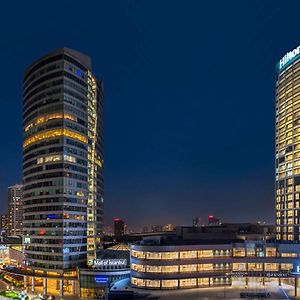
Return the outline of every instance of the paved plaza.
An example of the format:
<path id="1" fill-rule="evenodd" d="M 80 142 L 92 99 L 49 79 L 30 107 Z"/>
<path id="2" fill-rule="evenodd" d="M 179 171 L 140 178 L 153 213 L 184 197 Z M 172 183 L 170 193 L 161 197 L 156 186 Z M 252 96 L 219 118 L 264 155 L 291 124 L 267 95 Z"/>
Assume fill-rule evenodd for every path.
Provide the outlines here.
<path id="1" fill-rule="evenodd" d="M 295 299 L 294 294 L 294 289 L 292 286 L 283 284 L 280 288 L 276 283 L 268 283 L 264 286 L 263 286 L 254 282 L 250 284 L 246 290 L 245 285 L 236 283 L 232 286 L 228 287 L 212 288 L 205 288 L 174 290 L 167 291 L 157 290 L 153 291 L 136 289 L 134 290 L 140 293 L 150 294 L 153 296 L 159 297 L 160 300 L 197 300 L 234 299 L 240 299 L 240 293 L 245 291 L 254 292 L 265 292 L 270 294 L 270 297 L 266 299 Z M 299 294 L 300 290 L 299 288 L 298 295 Z"/>

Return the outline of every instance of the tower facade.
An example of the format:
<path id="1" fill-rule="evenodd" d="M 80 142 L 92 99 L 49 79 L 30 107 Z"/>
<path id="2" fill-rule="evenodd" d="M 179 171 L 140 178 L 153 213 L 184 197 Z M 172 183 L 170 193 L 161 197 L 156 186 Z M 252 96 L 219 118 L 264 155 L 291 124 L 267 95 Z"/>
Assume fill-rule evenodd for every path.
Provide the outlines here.
<path id="1" fill-rule="evenodd" d="M 20 183 L 10 187 L 8 187 L 8 200 L 7 229 L 7 234 L 10 235 L 22 235 L 23 229 L 23 201 L 22 197 L 23 193 L 23 187 Z"/>
<path id="2" fill-rule="evenodd" d="M 115 237 L 119 237 L 124 235 L 125 233 L 125 224 L 123 220 L 119 218 L 114 218 L 114 233 Z"/>
<path id="3" fill-rule="evenodd" d="M 62 48 L 42 57 L 29 66 L 24 75 L 23 88 L 23 160 L 24 238 L 26 264 L 28 268 L 33 270 L 54 271 L 61 273 L 65 270 L 84 265 L 90 260 L 95 258 L 97 250 L 101 247 L 101 239 L 103 220 L 103 83 L 94 76 L 91 69 L 91 62 L 89 57 L 72 49 Z"/>
<path id="4" fill-rule="evenodd" d="M 276 93 L 276 232 L 277 240 L 299 242 L 300 238 L 300 233 L 299 229 L 300 223 L 300 209 L 299 205 L 300 197 L 300 46 L 285 54 L 278 63 L 276 68 L 277 72 Z"/>

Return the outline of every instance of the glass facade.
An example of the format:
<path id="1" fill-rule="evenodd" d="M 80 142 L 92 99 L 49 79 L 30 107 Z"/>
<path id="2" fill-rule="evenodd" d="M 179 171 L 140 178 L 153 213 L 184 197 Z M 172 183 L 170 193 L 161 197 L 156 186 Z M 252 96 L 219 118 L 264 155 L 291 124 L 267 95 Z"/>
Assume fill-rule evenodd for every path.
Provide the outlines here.
<path id="1" fill-rule="evenodd" d="M 110 287 L 112 287 L 113 283 L 123 279 L 129 278 L 129 271 L 117 272 L 108 272 L 107 274 L 104 272 L 97 273 L 94 269 L 94 274 L 90 271 L 84 272 L 86 271 L 81 271 L 79 275 L 80 291 L 80 298 L 87 299 L 107 299 L 107 294 Z"/>
<path id="2" fill-rule="evenodd" d="M 289 278 L 292 276 L 290 272 L 295 268 L 295 264 L 298 260 L 292 261 L 293 258 L 298 257 L 300 252 L 291 244 L 270 243 L 263 241 L 253 242 L 249 241 L 242 243 L 236 243 L 220 245 L 210 245 L 211 249 L 202 250 L 203 245 L 163 245 L 150 246 L 136 244 L 131 246 L 131 273 L 132 277 L 131 282 L 133 286 L 154 289 L 175 289 L 201 287 L 224 286 L 231 285 L 233 278 L 246 278 L 255 277 L 267 279 Z M 210 247 L 206 245 L 205 248 Z"/>
<path id="3" fill-rule="evenodd" d="M 23 231 L 23 186 L 18 184 L 8 188 L 8 213 L 7 218 L 8 222 L 7 227 L 7 235 L 22 235 Z"/>
<path id="4" fill-rule="evenodd" d="M 103 86 L 102 81 L 97 80 L 91 72 L 91 65 L 89 57 L 70 49 L 64 48 L 53 52 L 41 58 L 30 66 L 25 73 L 23 85 L 23 157 L 24 239 L 26 266 L 33 270 L 40 270 L 48 272 L 54 269 L 58 274 L 67 269 L 83 265 L 88 261 L 95 258 L 97 250 L 101 247 L 100 243 L 103 219 Z"/>
<path id="5" fill-rule="evenodd" d="M 276 230 L 277 240 L 286 241 L 299 241 L 299 207 L 300 185 L 300 60 L 299 58 L 278 73 L 276 88 Z"/>

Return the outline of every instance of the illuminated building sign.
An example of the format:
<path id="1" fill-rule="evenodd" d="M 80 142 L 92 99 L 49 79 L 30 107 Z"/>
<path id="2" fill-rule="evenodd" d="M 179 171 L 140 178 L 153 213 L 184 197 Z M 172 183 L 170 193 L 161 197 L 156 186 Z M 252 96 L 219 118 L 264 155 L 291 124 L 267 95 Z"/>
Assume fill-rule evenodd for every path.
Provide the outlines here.
<path id="1" fill-rule="evenodd" d="M 286 53 L 280 60 L 278 64 L 278 72 L 280 72 L 286 67 L 298 58 L 300 57 L 300 46 L 299 46 L 293 50 Z"/>
<path id="2" fill-rule="evenodd" d="M 112 267 L 116 266 L 121 267 L 125 267 L 127 264 L 127 260 L 125 259 L 95 259 L 93 263 L 94 266 L 97 267 Z"/>
<path id="3" fill-rule="evenodd" d="M 95 281 L 96 283 L 100 283 L 104 284 L 108 283 L 108 277 L 106 276 L 95 276 Z"/>

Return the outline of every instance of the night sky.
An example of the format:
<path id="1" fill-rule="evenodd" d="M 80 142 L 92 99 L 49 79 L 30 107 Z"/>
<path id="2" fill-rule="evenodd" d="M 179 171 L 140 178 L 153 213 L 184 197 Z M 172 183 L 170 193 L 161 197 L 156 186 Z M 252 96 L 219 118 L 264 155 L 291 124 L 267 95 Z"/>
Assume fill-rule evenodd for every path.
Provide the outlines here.
<path id="1" fill-rule="evenodd" d="M 201 216 L 205 222 L 208 214 L 219 216 L 222 221 L 274 221 L 274 113 L 275 63 L 287 52 L 300 44 L 299 1 L 241 1 L 158 0 L 108 1 L 13 1 L 2 3 L 0 23 L 1 49 L 0 96 L 1 112 L 0 122 L 1 134 L 0 187 L 1 214 L 6 210 L 6 187 L 22 180 L 22 78 L 25 68 L 37 58 L 57 48 L 65 46 L 79 50 L 91 56 L 94 73 L 105 81 L 105 223 L 110 224 L 113 217 L 121 217 L 132 227 L 154 224 L 191 224 L 193 216 Z"/>

